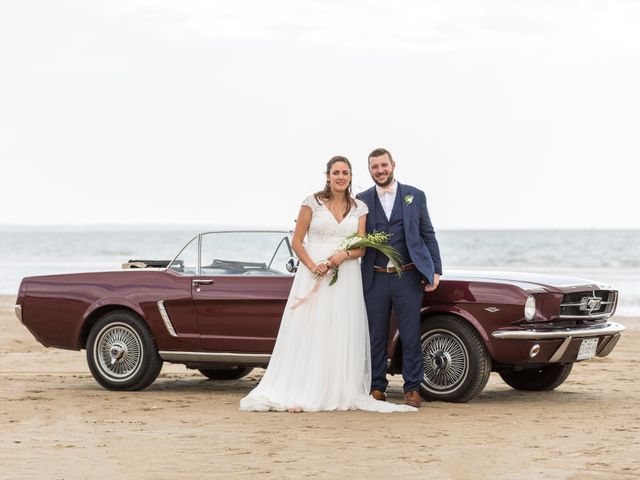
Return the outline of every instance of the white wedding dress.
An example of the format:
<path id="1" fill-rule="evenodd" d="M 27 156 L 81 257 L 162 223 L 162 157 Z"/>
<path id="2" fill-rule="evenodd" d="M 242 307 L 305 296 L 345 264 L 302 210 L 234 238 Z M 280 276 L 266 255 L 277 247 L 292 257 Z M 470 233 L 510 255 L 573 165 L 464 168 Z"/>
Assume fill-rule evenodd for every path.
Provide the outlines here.
<path id="1" fill-rule="evenodd" d="M 312 272 L 301 263 L 294 279 L 269 365 L 259 385 L 240 401 L 240 409 L 247 411 L 285 411 L 291 408 L 301 408 L 307 412 L 357 409 L 380 412 L 415 411 L 413 407 L 375 400 L 369 395 L 371 376 L 369 334 L 362 285 L 359 260 L 346 260 L 340 265 L 337 283 L 329 287 L 331 272 L 319 280 L 314 280 Z M 315 263 L 327 259 L 346 236 L 357 231 L 359 217 L 368 213 L 366 205 L 357 199 L 357 204 L 340 224 L 323 204 L 318 204 L 313 195 L 304 200 L 302 204 L 311 207 L 312 215 L 305 248 Z M 318 290 L 312 293 L 317 282 L 320 282 Z"/>

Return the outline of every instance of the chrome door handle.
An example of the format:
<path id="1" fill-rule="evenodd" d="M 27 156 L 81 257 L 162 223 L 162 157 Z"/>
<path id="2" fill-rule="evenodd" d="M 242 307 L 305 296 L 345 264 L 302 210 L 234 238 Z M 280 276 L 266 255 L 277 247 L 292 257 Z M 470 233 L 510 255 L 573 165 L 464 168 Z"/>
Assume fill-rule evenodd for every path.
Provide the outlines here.
<path id="1" fill-rule="evenodd" d="M 210 285 L 214 284 L 214 280 L 212 279 L 193 279 L 192 282 L 192 286 L 196 287 L 200 285 Z"/>

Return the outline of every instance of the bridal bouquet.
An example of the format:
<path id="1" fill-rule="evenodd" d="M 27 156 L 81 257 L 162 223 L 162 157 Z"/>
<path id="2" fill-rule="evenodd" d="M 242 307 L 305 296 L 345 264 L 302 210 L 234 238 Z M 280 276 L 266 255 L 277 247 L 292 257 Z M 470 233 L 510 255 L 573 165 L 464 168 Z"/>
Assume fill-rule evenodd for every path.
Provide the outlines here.
<path id="1" fill-rule="evenodd" d="M 391 234 L 384 232 L 375 232 L 360 236 L 355 233 L 348 236 L 339 244 L 334 254 L 343 251 L 356 249 L 364 247 L 368 248 L 372 248 L 381 252 L 390 260 L 400 277 L 402 273 L 400 266 L 401 258 L 399 252 L 388 244 Z M 338 279 L 339 268 L 335 267 L 329 285 L 333 285 Z"/>
<path id="2" fill-rule="evenodd" d="M 384 232 L 374 232 L 360 236 L 355 233 L 348 236 L 339 244 L 333 254 L 343 251 L 356 249 L 364 247 L 381 251 L 390 260 L 400 277 L 402 273 L 400 264 L 401 258 L 399 252 L 388 244 L 391 234 Z M 303 297 L 296 297 L 296 301 L 290 308 L 296 309 L 314 295 L 318 290 L 320 286 L 320 282 L 316 282 L 316 284 L 308 294 Z M 338 268 L 334 268 L 329 286 L 333 285 L 338 280 Z M 314 280 L 320 280 L 320 275 L 314 275 Z"/>

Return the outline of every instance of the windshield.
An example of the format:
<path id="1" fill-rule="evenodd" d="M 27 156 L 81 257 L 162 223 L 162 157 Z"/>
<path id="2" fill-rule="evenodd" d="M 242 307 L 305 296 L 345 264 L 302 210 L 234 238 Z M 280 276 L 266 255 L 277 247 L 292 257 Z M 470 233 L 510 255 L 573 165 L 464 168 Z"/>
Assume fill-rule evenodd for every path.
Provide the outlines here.
<path id="1" fill-rule="evenodd" d="M 290 241 L 290 236 L 289 232 L 273 231 L 237 231 L 233 232 L 212 232 L 204 233 L 196 237 L 185 247 L 168 268 L 180 274 L 191 275 L 289 275 L 291 266 L 297 263 Z"/>

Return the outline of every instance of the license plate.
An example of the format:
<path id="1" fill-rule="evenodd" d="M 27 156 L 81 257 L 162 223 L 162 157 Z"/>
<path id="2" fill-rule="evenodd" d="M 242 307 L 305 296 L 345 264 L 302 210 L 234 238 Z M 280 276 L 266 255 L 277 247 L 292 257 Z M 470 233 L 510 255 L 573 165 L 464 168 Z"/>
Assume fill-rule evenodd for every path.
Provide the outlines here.
<path id="1" fill-rule="evenodd" d="M 595 356 L 599 338 L 590 338 L 588 339 L 584 339 L 581 344 L 577 356 L 577 361 L 591 358 Z"/>

